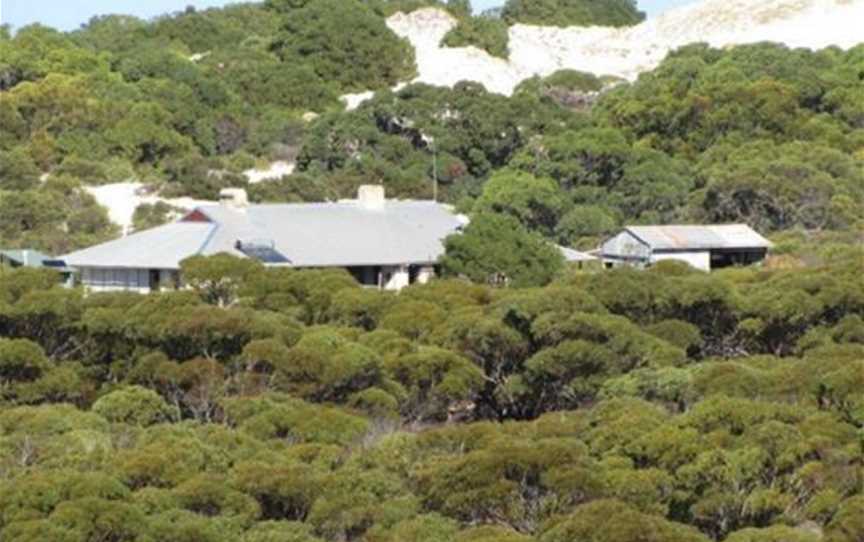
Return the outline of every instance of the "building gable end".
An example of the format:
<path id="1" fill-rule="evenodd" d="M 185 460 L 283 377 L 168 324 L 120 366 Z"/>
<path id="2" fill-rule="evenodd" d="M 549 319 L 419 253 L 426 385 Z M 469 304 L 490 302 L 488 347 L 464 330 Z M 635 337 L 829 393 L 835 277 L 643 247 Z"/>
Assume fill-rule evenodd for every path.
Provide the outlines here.
<path id="1" fill-rule="evenodd" d="M 195 209 L 190 212 L 180 219 L 180 222 L 190 222 L 209 223 L 213 223 L 209 216 L 199 209 Z"/>

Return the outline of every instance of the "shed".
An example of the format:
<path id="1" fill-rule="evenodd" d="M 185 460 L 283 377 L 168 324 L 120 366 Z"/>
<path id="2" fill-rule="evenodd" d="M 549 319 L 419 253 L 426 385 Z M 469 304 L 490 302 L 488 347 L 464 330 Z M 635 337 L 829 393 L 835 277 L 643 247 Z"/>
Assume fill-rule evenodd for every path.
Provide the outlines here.
<path id="1" fill-rule="evenodd" d="M 750 265 L 764 260 L 772 243 L 745 224 L 727 224 L 723 225 L 662 225 L 628 226 L 601 245 L 600 256 L 606 268 L 627 265 L 641 267 L 649 266 L 659 261 L 672 259 L 686 262 L 695 268 L 705 271 L 735 265 Z"/>

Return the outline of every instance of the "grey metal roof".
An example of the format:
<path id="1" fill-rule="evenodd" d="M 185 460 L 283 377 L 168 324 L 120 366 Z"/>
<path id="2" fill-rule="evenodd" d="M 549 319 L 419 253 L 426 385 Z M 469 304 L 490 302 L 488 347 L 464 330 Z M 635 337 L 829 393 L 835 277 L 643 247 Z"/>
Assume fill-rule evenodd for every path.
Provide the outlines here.
<path id="1" fill-rule="evenodd" d="M 195 254 L 209 255 L 224 252 L 238 256 L 244 256 L 236 247 L 237 243 L 267 243 L 287 258 L 291 266 L 310 267 L 376 265 L 393 265 L 435 262 L 444 252 L 442 240 L 465 224 L 465 218 L 453 213 L 449 207 L 435 202 L 387 200 L 381 208 L 370 209 L 352 200 L 330 203 L 252 205 L 240 210 L 223 204 L 196 208 L 213 222 L 179 222 L 151 229 L 67 255 L 64 259 L 71 266 L 161 268 L 177 268 L 182 259 Z"/>
<path id="2" fill-rule="evenodd" d="M 157 269 L 178 269 L 180 261 L 201 251 L 216 228 L 214 224 L 207 223 L 177 222 L 138 232 L 131 235 L 88 248 L 60 257 L 70 267 L 150 268 Z"/>
<path id="3" fill-rule="evenodd" d="M 447 206 L 427 201 L 405 201 L 387 200 L 380 209 L 368 209 L 355 200 L 334 203 L 253 205 L 242 211 L 223 206 L 210 206 L 198 208 L 220 226 L 203 252 L 208 254 L 233 250 L 236 241 L 271 241 L 276 249 L 290 260 L 291 265 L 305 267 L 367 265 L 395 265 L 409 263 L 433 263 L 443 254 L 442 240 L 459 229 L 466 221 L 454 213 Z"/>
<path id="4" fill-rule="evenodd" d="M 772 243 L 745 224 L 729 224 L 725 225 L 667 225 L 629 226 L 624 229 L 648 245 L 652 250 L 716 249 L 745 248 L 766 248 L 771 247 Z"/>

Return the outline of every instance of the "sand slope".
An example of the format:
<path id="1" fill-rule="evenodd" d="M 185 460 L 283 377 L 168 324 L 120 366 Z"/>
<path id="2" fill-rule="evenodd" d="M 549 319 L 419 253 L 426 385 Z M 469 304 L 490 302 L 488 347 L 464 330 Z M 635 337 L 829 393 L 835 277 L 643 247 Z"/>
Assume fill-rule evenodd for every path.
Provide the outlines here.
<path id="1" fill-rule="evenodd" d="M 408 14 L 398 13 L 388 19 L 388 26 L 397 34 L 408 39 L 415 48 L 419 74 L 415 81 L 450 86 L 462 80 L 478 81 L 491 91 L 509 95 L 519 82 L 534 75 L 547 75 L 564 67 L 604 75 L 613 75 L 632 80 L 642 72 L 654 68 L 671 50 L 690 43 L 702 41 L 717 47 L 763 41 L 776 41 L 795 47 L 821 48 L 832 45 L 847 48 L 864 41 L 864 0 L 704 0 L 699 3 L 675 9 L 634 27 L 623 29 L 603 27 L 574 27 L 566 28 L 514 25 L 509 29 L 510 57 L 506 62 L 474 47 L 444 48 L 439 45 L 441 38 L 457 23 L 448 13 L 432 8 L 422 9 Z"/>

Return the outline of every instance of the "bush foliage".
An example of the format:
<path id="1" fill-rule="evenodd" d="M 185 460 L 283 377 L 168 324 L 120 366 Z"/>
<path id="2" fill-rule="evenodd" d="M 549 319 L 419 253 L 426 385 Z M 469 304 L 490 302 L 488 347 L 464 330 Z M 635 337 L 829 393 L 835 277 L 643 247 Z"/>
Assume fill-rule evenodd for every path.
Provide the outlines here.
<path id="1" fill-rule="evenodd" d="M 537 25 L 572 26 L 628 26 L 636 24 L 644 20 L 645 14 L 637 9 L 636 0 L 506 0 L 501 15 L 509 23 L 519 23 Z"/>
<path id="2" fill-rule="evenodd" d="M 409 287 L 398 295 L 361 289 L 346 272 L 251 268 L 224 255 L 183 263 L 193 280 L 190 290 L 143 296 L 123 293 L 83 294 L 56 286 L 49 271 L 0 271 L 0 538 L 4 540 L 357 540 L 693 542 L 856 540 L 861 539 L 864 318 L 859 246 L 818 266 L 787 269 L 729 269 L 709 275 L 665 264 L 647 271 L 562 272 L 546 287 L 502 288 L 446 279 Z M 496 220 L 518 224 L 518 218 L 497 214 Z"/>

